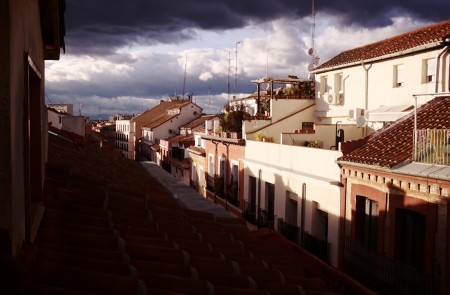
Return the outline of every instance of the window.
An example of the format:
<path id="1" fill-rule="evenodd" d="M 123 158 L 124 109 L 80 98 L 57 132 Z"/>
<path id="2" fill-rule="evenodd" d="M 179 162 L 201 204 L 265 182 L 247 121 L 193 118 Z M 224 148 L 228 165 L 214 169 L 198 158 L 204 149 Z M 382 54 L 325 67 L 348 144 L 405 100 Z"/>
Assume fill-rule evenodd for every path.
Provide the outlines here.
<path id="1" fill-rule="evenodd" d="M 250 208 L 250 212 L 251 214 L 256 212 L 256 178 L 252 176 L 249 176 L 249 193 L 248 191 L 250 198 L 249 197 Z"/>
<path id="2" fill-rule="evenodd" d="M 327 94 L 328 92 L 328 76 L 323 76 L 321 77 L 320 78 L 320 90 L 321 94 Z"/>
<path id="3" fill-rule="evenodd" d="M 302 122 L 302 130 L 314 130 L 314 122 Z"/>
<path id="4" fill-rule="evenodd" d="M 423 60 L 423 71 L 422 82 L 425 83 L 434 82 L 435 80 L 435 76 L 436 64 L 434 59 L 425 59 L 427 60 Z"/>
<path id="5" fill-rule="evenodd" d="M 297 200 L 298 198 L 297 194 L 293 193 L 289 191 L 286 191 L 286 208 L 285 219 L 286 223 L 296 226 L 297 226 L 297 212 L 298 204 Z"/>
<path id="6" fill-rule="evenodd" d="M 274 220 L 274 207 L 275 201 L 274 203 L 275 195 L 275 185 L 271 183 L 267 182 L 266 181 L 265 188 L 265 196 L 266 204 L 267 216 L 269 224 L 273 224 Z"/>
<path id="7" fill-rule="evenodd" d="M 192 165 L 192 170 L 191 174 L 192 172 L 191 176 L 192 184 L 195 185 L 197 181 L 196 165 L 194 162 Z"/>
<path id="8" fill-rule="evenodd" d="M 239 176 L 239 169 L 238 164 L 234 163 L 232 164 L 231 173 L 231 182 L 238 182 Z"/>
<path id="9" fill-rule="evenodd" d="M 335 75 L 335 88 L 337 93 L 343 93 L 344 84 L 343 73 L 339 73 Z"/>
<path id="10" fill-rule="evenodd" d="M 356 206 L 355 235 L 356 240 L 360 242 L 364 246 L 370 249 L 375 251 L 377 250 L 378 234 L 379 203 L 375 201 L 365 197 L 361 196 L 356 196 Z"/>
<path id="11" fill-rule="evenodd" d="M 425 215 L 409 210 L 396 208 L 396 225 L 395 231 L 396 235 L 395 248 L 395 255 L 398 260 L 413 267 L 418 270 L 423 271 L 425 258 L 426 223 L 426 217 Z"/>
<path id="12" fill-rule="evenodd" d="M 41 73 L 29 55 L 25 53 L 24 60 L 25 68 L 24 75 L 23 120 L 23 144 L 24 194 L 25 198 L 24 202 L 25 210 L 25 238 L 27 242 L 30 242 L 33 221 L 37 206 L 32 206 L 32 202 L 41 201 L 42 193 L 43 173 L 44 161 L 41 143 L 44 135 L 42 128 L 43 124 L 41 116 L 42 109 L 41 102 Z"/>
<path id="13" fill-rule="evenodd" d="M 225 175 L 226 160 L 227 159 L 222 157 L 220 160 L 220 164 L 219 169 L 220 167 L 219 173 L 219 177 L 224 177 Z"/>
<path id="14" fill-rule="evenodd" d="M 404 84 L 404 66 L 405 65 L 402 64 L 394 66 L 394 75 L 395 79 L 394 84 L 395 87 L 402 87 Z"/>
<path id="15" fill-rule="evenodd" d="M 214 176 L 215 173 L 214 168 L 214 155 L 211 155 L 211 153 L 208 157 L 208 173 L 210 176 Z"/>

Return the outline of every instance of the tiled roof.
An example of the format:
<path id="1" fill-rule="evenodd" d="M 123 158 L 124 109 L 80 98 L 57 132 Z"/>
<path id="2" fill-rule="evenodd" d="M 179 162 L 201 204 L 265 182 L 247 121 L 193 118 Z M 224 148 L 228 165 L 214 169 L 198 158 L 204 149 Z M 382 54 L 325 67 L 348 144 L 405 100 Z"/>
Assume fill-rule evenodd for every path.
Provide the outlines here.
<path id="1" fill-rule="evenodd" d="M 391 168 L 407 160 L 412 159 L 414 120 L 414 113 L 411 113 L 380 130 L 371 135 L 367 142 L 360 147 L 346 155 L 338 159 L 338 161 L 343 161 L 371 165 L 380 167 Z M 439 97 L 432 100 L 421 107 L 417 111 L 417 129 L 450 129 L 450 96 L 446 97 Z"/>
<path id="2" fill-rule="evenodd" d="M 143 127 L 152 128 L 158 127 L 160 125 L 174 118 L 180 114 L 163 114 L 163 115 L 156 117 L 152 120 L 143 124 Z"/>
<path id="3" fill-rule="evenodd" d="M 197 146 L 192 146 L 187 149 L 190 151 L 192 151 L 197 154 L 201 155 L 205 155 L 205 149 L 201 147 Z"/>
<path id="4" fill-rule="evenodd" d="M 177 135 L 167 140 L 172 143 L 181 143 L 187 145 L 185 144 L 191 145 L 189 144 L 194 144 L 195 140 L 194 139 L 194 135 L 191 134 L 186 136 L 187 135 L 179 134 L 181 135 Z"/>
<path id="5" fill-rule="evenodd" d="M 162 101 L 156 106 L 133 118 L 132 117 L 132 121 L 137 121 L 141 122 L 143 126 L 146 126 L 151 128 L 159 125 L 176 116 L 177 115 L 168 115 L 168 111 L 173 109 L 181 108 L 192 102 L 189 100 L 170 100 L 168 101 Z"/>
<path id="6" fill-rule="evenodd" d="M 34 256 L 31 269 L 32 294 L 221 294 L 305 294 L 303 290 L 317 294 L 371 294 L 368 290 L 323 263 L 271 230 L 250 232 L 243 219 L 214 217 L 211 213 L 183 209 L 158 182 L 149 175 L 137 162 L 123 158 L 119 152 L 105 150 L 88 142 L 76 145 L 59 137 L 49 134 L 49 161 L 47 165 L 44 194 L 46 209 L 36 238 Z"/>
<path id="7" fill-rule="evenodd" d="M 200 125 L 204 124 L 204 122 L 218 116 L 219 115 L 203 115 L 200 117 L 188 123 L 183 126 L 179 127 L 182 128 L 190 129 L 188 128 L 194 128 Z"/>
<path id="8" fill-rule="evenodd" d="M 340 54 L 316 68 L 314 71 L 318 71 L 337 66 L 343 66 L 350 63 L 363 61 L 403 51 L 428 44 L 432 45 L 434 43 L 442 41 L 442 38 L 450 34 L 450 20 L 422 28 L 370 44 L 364 46 L 341 52 Z"/>

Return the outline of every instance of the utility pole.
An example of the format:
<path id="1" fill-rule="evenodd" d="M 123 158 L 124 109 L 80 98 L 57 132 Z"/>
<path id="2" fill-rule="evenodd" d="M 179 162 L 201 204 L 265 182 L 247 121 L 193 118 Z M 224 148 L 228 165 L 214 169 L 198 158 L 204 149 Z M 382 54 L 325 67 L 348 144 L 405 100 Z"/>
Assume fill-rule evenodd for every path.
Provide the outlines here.
<path id="1" fill-rule="evenodd" d="M 236 56 L 235 65 L 235 78 L 234 95 L 234 99 L 236 99 L 237 91 L 237 84 L 238 68 L 238 61 L 237 57 L 238 53 L 238 44 L 242 43 L 242 41 L 238 41 L 237 43 L 236 41 L 236 48 L 235 52 Z"/>

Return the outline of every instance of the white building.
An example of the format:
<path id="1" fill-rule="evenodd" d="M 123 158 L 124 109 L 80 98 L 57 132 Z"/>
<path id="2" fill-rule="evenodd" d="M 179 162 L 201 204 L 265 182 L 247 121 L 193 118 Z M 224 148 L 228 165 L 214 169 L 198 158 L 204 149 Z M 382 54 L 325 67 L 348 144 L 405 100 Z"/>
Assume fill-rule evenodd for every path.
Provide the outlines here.
<path id="1" fill-rule="evenodd" d="M 360 139 L 412 111 L 414 103 L 413 94 L 450 92 L 449 67 L 450 20 L 368 45 L 343 52 L 315 69 L 315 97 L 311 99 L 283 99 L 272 97 L 269 120 L 246 120 L 243 124 L 247 141 L 244 160 L 244 187 L 245 215 L 256 220 L 256 224 L 271 223 L 278 231 L 307 248 L 312 239 L 325 249 L 318 255 L 338 267 L 339 237 L 339 218 L 341 210 L 340 174 L 336 159 L 341 156 L 340 143 L 344 141 Z M 256 142 L 261 136 L 273 138 L 274 143 Z M 314 146 L 319 148 L 304 147 L 305 145 Z"/>
<path id="2" fill-rule="evenodd" d="M 84 139 L 85 135 L 85 118 L 82 116 L 74 116 L 64 112 L 59 111 L 49 107 L 47 111 L 48 122 L 54 127 L 58 129 L 67 131 L 82 136 Z"/>
<path id="3" fill-rule="evenodd" d="M 121 151 L 121 152 L 125 157 L 130 159 L 134 159 L 134 153 L 135 131 L 135 123 L 130 120 L 116 120 L 116 125 L 115 148 Z"/>
<path id="4" fill-rule="evenodd" d="M 449 67 L 450 21 L 446 21 L 364 46 L 345 51 L 313 70 L 317 84 L 316 89 L 316 108 L 315 113 L 317 125 L 336 124 L 339 120 L 343 124 L 351 124 L 356 125 L 356 119 L 365 128 L 365 134 L 369 134 L 389 123 L 411 112 L 414 102 L 412 94 L 450 92 Z"/>
<path id="5" fill-rule="evenodd" d="M 179 128 L 188 123 L 201 116 L 202 108 L 189 100 L 171 99 L 167 101 L 161 101 L 158 105 L 147 111 L 135 117 L 131 120 L 135 125 L 136 135 L 135 142 L 141 141 L 141 150 L 136 150 L 135 154 L 149 154 L 151 159 L 156 157 L 150 147 L 156 144 L 158 144 L 160 139 L 166 139 L 179 134 Z"/>

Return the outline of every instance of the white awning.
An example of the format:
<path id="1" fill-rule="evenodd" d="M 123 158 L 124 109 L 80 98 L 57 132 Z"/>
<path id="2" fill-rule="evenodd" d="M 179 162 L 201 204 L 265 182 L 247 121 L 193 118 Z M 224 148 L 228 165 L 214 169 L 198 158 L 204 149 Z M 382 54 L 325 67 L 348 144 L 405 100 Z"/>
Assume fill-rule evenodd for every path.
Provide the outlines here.
<path id="1" fill-rule="evenodd" d="M 396 105 L 394 106 L 381 106 L 376 109 L 367 111 L 366 117 L 368 122 L 385 122 L 394 121 L 410 113 L 414 109 L 414 105 Z"/>

